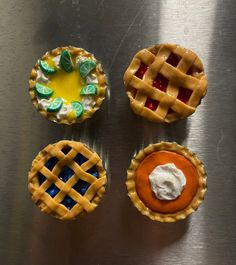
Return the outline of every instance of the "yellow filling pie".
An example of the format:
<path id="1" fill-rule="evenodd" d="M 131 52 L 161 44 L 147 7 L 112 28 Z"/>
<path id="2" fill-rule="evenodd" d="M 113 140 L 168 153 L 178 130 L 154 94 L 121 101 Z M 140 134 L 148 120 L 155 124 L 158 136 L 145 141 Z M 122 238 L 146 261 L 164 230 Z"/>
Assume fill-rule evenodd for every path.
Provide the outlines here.
<path id="1" fill-rule="evenodd" d="M 63 99 L 65 103 L 70 103 L 74 101 L 81 101 L 80 91 L 86 84 L 85 80 L 81 78 L 80 74 L 78 69 L 76 69 L 72 72 L 68 73 L 61 69 L 57 69 L 57 71 L 55 74 L 50 76 L 47 86 L 53 90 L 54 92 L 51 97 L 53 99 L 59 97 Z M 48 58 L 46 61 L 50 66 L 56 67 L 55 63 L 53 62 L 52 58 Z M 75 64 L 75 60 L 73 60 L 74 65 Z"/>
<path id="2" fill-rule="evenodd" d="M 44 116 L 53 121 L 60 123 L 70 124 L 84 121 L 86 119 L 91 117 L 99 108 L 105 96 L 106 84 L 105 76 L 100 63 L 93 55 L 83 49 L 70 46 L 65 47 L 60 47 L 48 52 L 40 58 L 32 70 L 29 83 L 30 83 L 30 87 L 29 91 L 34 105 Z"/>

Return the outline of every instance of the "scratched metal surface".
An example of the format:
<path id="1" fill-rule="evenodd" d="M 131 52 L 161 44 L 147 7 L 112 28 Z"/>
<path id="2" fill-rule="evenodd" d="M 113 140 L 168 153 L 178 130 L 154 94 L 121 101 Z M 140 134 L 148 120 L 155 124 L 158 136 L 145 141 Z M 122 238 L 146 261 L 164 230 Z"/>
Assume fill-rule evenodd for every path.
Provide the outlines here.
<path id="1" fill-rule="evenodd" d="M 235 147 L 236 121 L 235 117 L 236 49 L 236 1 L 213 1 L 201 0 L 197 1 L 113 0 L 76 1 L 54 0 L 34 1 L 26 0 L 0 0 L 0 76 L 1 80 L 0 115 L 1 126 L 0 133 L 1 146 L 0 155 L 1 168 L 0 187 L 0 263 L 6 265 L 24 264 L 45 265 L 58 264 L 62 265 L 89 264 L 109 265 L 122 264 L 126 265 L 141 264 L 151 265 L 188 264 L 230 265 L 236 264 L 236 201 L 235 197 L 236 185 Z M 209 79 L 209 91 L 194 115 L 186 120 L 167 125 L 152 124 L 134 115 L 128 105 L 128 100 L 123 88 L 122 75 L 133 55 L 137 50 L 162 42 L 178 43 L 197 52 L 204 62 Z M 161 140 L 176 141 L 181 144 L 185 145 L 198 154 L 205 164 L 208 175 L 208 192 L 204 203 L 194 215 L 185 221 L 172 224 L 155 223 L 144 217 L 134 208 L 126 194 L 125 180 L 127 167 L 134 152 L 150 143 Z M 41 148 L 60 139 L 70 139 L 81 140 L 97 151 L 104 159 L 110 178 L 109 186 L 101 204 L 94 213 L 72 222 L 62 222 L 40 213 L 31 201 L 27 188 L 27 173 L 32 160 Z M 47 50 L 67 44 L 83 47 L 92 52 L 101 60 L 108 77 L 110 91 L 100 111 L 90 120 L 83 124 L 69 127 L 58 125 L 46 120 L 36 112 L 31 103 L 27 90 L 29 73 L 36 60 Z"/>

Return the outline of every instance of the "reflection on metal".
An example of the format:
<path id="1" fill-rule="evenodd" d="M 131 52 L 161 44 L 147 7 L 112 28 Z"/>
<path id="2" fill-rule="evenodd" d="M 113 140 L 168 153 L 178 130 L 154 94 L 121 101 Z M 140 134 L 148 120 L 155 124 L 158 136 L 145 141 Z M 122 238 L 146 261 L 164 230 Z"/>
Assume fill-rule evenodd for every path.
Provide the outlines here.
<path id="1" fill-rule="evenodd" d="M 1 57 L 0 116 L 1 128 L 0 132 L 1 146 L 0 155 L 1 167 L 0 190 L 0 260 L 3 265 L 24 264 L 44 265 L 53 264 L 67 265 L 80 264 L 140 264 L 154 265 L 187 264 L 232 265 L 236 263 L 235 249 L 236 245 L 235 176 L 235 133 L 236 129 L 235 104 L 236 63 L 235 59 L 236 49 L 236 8 L 235 1 L 191 1 L 121 0 L 99 1 L 51 0 L 41 1 L 19 0 L 1 0 L 0 5 L 1 32 L 0 37 L 1 44 L 0 51 Z M 205 65 L 209 79 L 209 90 L 195 114 L 187 119 L 170 124 L 152 124 L 133 114 L 130 108 L 123 84 L 122 76 L 132 57 L 141 48 L 163 42 L 178 43 L 197 52 Z M 126 170 L 134 153 L 149 144 L 162 140 L 175 141 L 186 146 L 198 155 L 205 164 L 208 175 L 208 192 L 205 201 L 198 211 L 185 221 L 172 224 L 162 224 L 151 222 L 135 209 L 127 196 L 125 184 Z M 93 213 L 73 222 L 61 222 L 43 214 L 33 205 L 27 190 L 27 174 L 32 160 L 43 147 L 62 139 L 80 140 L 96 150 L 102 157 L 109 174 L 109 187 L 100 205 Z M 106 99 L 94 117 L 82 124 L 71 126 L 58 125 L 43 118 L 32 106 L 27 90 L 29 73 L 36 60 L 47 50 L 69 44 L 82 47 L 91 52 L 102 61 L 103 66 L 109 76 L 109 90 Z"/>

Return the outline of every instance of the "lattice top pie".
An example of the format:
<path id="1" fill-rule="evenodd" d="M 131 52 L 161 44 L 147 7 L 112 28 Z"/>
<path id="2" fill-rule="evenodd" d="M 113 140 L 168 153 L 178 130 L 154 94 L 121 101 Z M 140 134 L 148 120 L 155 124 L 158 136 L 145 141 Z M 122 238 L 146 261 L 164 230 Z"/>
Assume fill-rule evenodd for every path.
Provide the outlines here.
<path id="1" fill-rule="evenodd" d="M 105 168 L 104 170 L 100 157 L 93 151 L 80 142 L 63 140 L 54 144 L 50 144 L 41 151 L 32 162 L 32 167 L 29 172 L 28 183 L 28 187 L 34 201 L 43 212 L 49 213 L 58 218 L 63 220 L 72 219 L 84 213 L 93 211 L 100 201 L 101 198 L 105 191 L 105 186 L 107 181 Z"/>
<path id="2" fill-rule="evenodd" d="M 144 117 L 151 121 L 158 122 L 172 122 L 176 120 L 184 118 L 194 113 L 201 100 L 205 96 L 207 89 L 207 80 L 202 63 L 198 56 L 193 52 L 178 45 L 172 44 L 160 44 L 140 51 L 135 55 L 124 75 L 124 80 L 131 107 L 135 113 Z"/>

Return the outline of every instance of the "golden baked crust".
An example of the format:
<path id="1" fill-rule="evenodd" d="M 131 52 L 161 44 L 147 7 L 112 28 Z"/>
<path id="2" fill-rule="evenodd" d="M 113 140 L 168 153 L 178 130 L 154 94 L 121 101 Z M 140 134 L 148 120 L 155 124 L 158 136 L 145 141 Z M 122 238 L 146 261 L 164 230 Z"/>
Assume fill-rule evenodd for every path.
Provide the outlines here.
<path id="1" fill-rule="evenodd" d="M 136 208 L 144 215 L 148 216 L 152 220 L 163 222 L 173 222 L 184 219 L 196 210 L 202 202 L 204 198 L 207 188 L 206 180 L 207 178 L 204 167 L 202 163 L 195 154 L 191 152 L 186 148 L 174 142 L 173 143 L 167 142 L 161 142 L 156 144 L 151 144 L 147 147 L 139 151 L 139 153 L 132 159 L 131 163 L 127 172 L 127 177 L 126 184 L 128 191 L 128 195 Z M 186 158 L 193 164 L 197 171 L 199 176 L 199 186 L 197 192 L 189 205 L 184 209 L 175 213 L 170 214 L 170 213 L 165 214 L 161 213 L 155 212 L 146 207 L 139 197 L 136 191 L 135 184 L 135 174 L 136 170 L 145 157 L 151 153 L 155 151 L 164 151 L 171 151 L 184 156 Z"/>
<path id="2" fill-rule="evenodd" d="M 82 143 L 73 141 L 64 140 L 50 145 L 41 150 L 32 163 L 32 167 L 29 172 L 28 177 L 28 188 L 33 200 L 38 206 L 42 212 L 49 213 L 62 220 L 73 219 L 84 213 L 93 211 L 99 203 L 105 191 L 105 186 L 107 182 L 106 172 L 102 165 L 102 161 L 97 154 Z M 79 179 L 85 181 L 90 184 L 84 195 L 82 195 L 72 187 L 77 183 Z M 65 182 L 59 178 L 60 173 L 65 166 L 69 167 L 75 173 Z M 66 196 L 68 196 L 75 201 L 75 205 L 70 209 L 69 209 L 61 203 Z M 50 196 L 46 191 L 50 188 L 53 183 L 59 190 L 55 197 Z M 74 160 L 77 154 L 82 154 L 88 160 L 80 165 Z M 58 160 L 50 171 L 45 165 L 50 158 L 55 158 Z M 99 174 L 98 178 L 86 172 L 94 166 L 96 166 Z M 46 178 L 41 184 L 39 178 L 39 172 Z M 63 152 L 67 147 L 68 152 Z"/>
<path id="3" fill-rule="evenodd" d="M 185 118 L 195 112 L 196 108 L 200 103 L 201 99 L 205 96 L 207 89 L 207 80 L 202 63 L 198 56 L 193 52 L 178 45 L 174 44 L 160 44 L 140 51 L 135 55 L 124 75 L 124 82 L 128 96 L 130 100 L 130 106 L 136 114 L 140 115 L 153 122 L 172 122 L 179 119 Z M 158 74 L 162 75 L 167 80 L 168 84 L 165 91 L 162 91 L 153 86 L 153 81 L 157 78 Z M 191 94 L 187 102 L 184 102 L 178 98 L 180 93 L 180 89 L 187 89 Z M 159 102 L 158 106 L 155 110 L 145 107 L 145 104 L 148 98 Z M 146 65 L 148 68 L 141 79 L 135 75 L 142 64 Z M 171 56 L 177 57 L 179 61 L 175 67 L 168 61 Z"/>
<path id="4" fill-rule="evenodd" d="M 106 81 L 105 74 L 103 70 L 100 62 L 96 60 L 96 58 L 90 53 L 81 48 L 70 46 L 64 47 L 59 47 L 47 52 L 42 56 L 42 60 L 46 60 L 51 56 L 56 56 L 60 55 L 63 50 L 68 50 L 72 55 L 79 56 L 88 57 L 86 58 L 91 59 L 97 63 L 95 71 L 98 79 L 99 91 L 97 97 L 96 95 L 95 103 L 94 107 L 89 111 L 83 114 L 80 118 L 76 118 L 72 120 L 66 119 L 58 119 L 54 114 L 50 113 L 39 107 L 38 101 L 34 90 L 36 82 L 37 76 L 37 71 L 39 68 L 39 63 L 37 62 L 33 68 L 30 75 L 29 84 L 29 93 L 31 97 L 33 103 L 37 110 L 44 116 L 48 119 L 58 123 L 67 124 L 69 125 L 75 123 L 81 123 L 86 119 L 91 118 L 94 113 L 99 109 L 101 104 L 105 97 L 106 85 Z"/>

